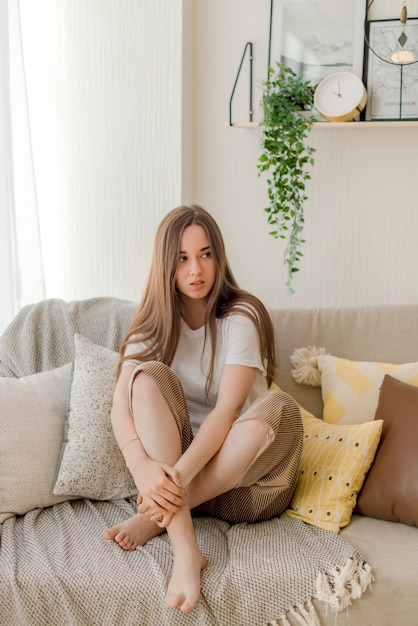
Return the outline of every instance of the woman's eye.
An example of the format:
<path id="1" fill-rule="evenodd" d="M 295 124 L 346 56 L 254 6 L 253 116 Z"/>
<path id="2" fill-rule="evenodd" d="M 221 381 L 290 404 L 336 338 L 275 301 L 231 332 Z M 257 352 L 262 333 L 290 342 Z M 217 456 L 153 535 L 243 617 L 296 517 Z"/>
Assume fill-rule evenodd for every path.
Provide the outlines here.
<path id="1" fill-rule="evenodd" d="M 183 262 L 187 260 L 187 257 L 185 256 L 180 256 L 179 258 L 179 262 Z"/>
<path id="2" fill-rule="evenodd" d="M 213 254 L 209 251 L 205 253 L 202 256 L 202 258 L 210 258 L 212 255 Z"/>

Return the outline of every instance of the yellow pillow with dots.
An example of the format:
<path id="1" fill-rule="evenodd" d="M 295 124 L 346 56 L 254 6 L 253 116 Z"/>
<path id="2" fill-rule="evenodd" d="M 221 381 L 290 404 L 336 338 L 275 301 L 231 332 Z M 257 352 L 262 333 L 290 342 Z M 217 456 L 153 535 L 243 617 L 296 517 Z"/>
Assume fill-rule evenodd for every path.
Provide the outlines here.
<path id="1" fill-rule="evenodd" d="M 307 523 L 338 533 L 341 528 L 349 524 L 359 492 L 374 458 L 382 431 L 383 421 L 377 420 L 359 424 L 343 425 L 327 424 L 301 407 L 304 430 L 304 442 L 299 472 L 299 478 L 294 496 L 286 513 Z"/>

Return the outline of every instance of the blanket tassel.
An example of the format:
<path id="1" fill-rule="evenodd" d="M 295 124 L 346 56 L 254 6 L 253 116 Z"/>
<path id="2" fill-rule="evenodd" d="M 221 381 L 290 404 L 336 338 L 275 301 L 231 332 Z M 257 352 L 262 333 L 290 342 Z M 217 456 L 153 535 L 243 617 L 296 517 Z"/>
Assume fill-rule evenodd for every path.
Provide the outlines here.
<path id="1" fill-rule="evenodd" d="M 289 611 L 289 614 L 293 616 L 297 620 L 301 626 L 320 626 L 320 622 L 312 602 L 308 602 L 304 605 L 295 607 Z M 285 615 L 283 615 L 275 621 L 269 623 L 269 626 L 292 626 Z"/>
<path id="2" fill-rule="evenodd" d="M 363 593 L 371 584 L 373 579 L 370 566 L 364 562 L 358 562 L 351 557 L 341 570 L 331 572 L 330 574 L 320 573 L 317 579 L 317 598 L 327 603 L 328 606 L 337 611 L 343 610 L 351 604 L 351 600 L 360 598 Z"/>

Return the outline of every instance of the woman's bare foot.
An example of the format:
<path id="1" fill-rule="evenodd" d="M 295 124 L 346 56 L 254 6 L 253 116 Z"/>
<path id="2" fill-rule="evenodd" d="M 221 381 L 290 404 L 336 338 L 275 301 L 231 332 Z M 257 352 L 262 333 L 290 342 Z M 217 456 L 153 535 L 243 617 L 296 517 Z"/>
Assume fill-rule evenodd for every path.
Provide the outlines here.
<path id="1" fill-rule="evenodd" d="M 174 556 L 174 561 L 172 573 L 164 601 L 165 606 L 169 608 L 179 608 L 184 612 L 190 612 L 195 609 L 200 595 L 200 576 L 201 572 L 206 566 L 207 562 L 196 545 L 196 547 L 190 547 L 178 554 L 178 557 Z"/>
<path id="2" fill-rule="evenodd" d="M 136 547 L 145 545 L 151 539 L 165 531 L 165 529 L 160 527 L 143 514 L 138 513 L 129 519 L 117 525 L 107 529 L 102 532 L 103 537 L 108 540 L 113 540 L 117 542 L 121 548 L 127 551 L 134 551 Z"/>

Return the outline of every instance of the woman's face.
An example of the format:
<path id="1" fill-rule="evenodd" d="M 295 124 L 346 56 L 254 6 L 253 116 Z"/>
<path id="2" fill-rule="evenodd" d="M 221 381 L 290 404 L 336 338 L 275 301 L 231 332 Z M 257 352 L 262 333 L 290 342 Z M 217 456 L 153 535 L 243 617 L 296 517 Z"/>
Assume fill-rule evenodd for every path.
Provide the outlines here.
<path id="1" fill-rule="evenodd" d="M 206 233 L 203 227 L 197 224 L 193 224 L 185 228 L 181 238 L 178 265 L 176 275 L 176 287 L 185 297 L 194 300 L 204 299 L 209 293 L 214 285 L 216 273 L 216 268 L 212 253 Z"/>

